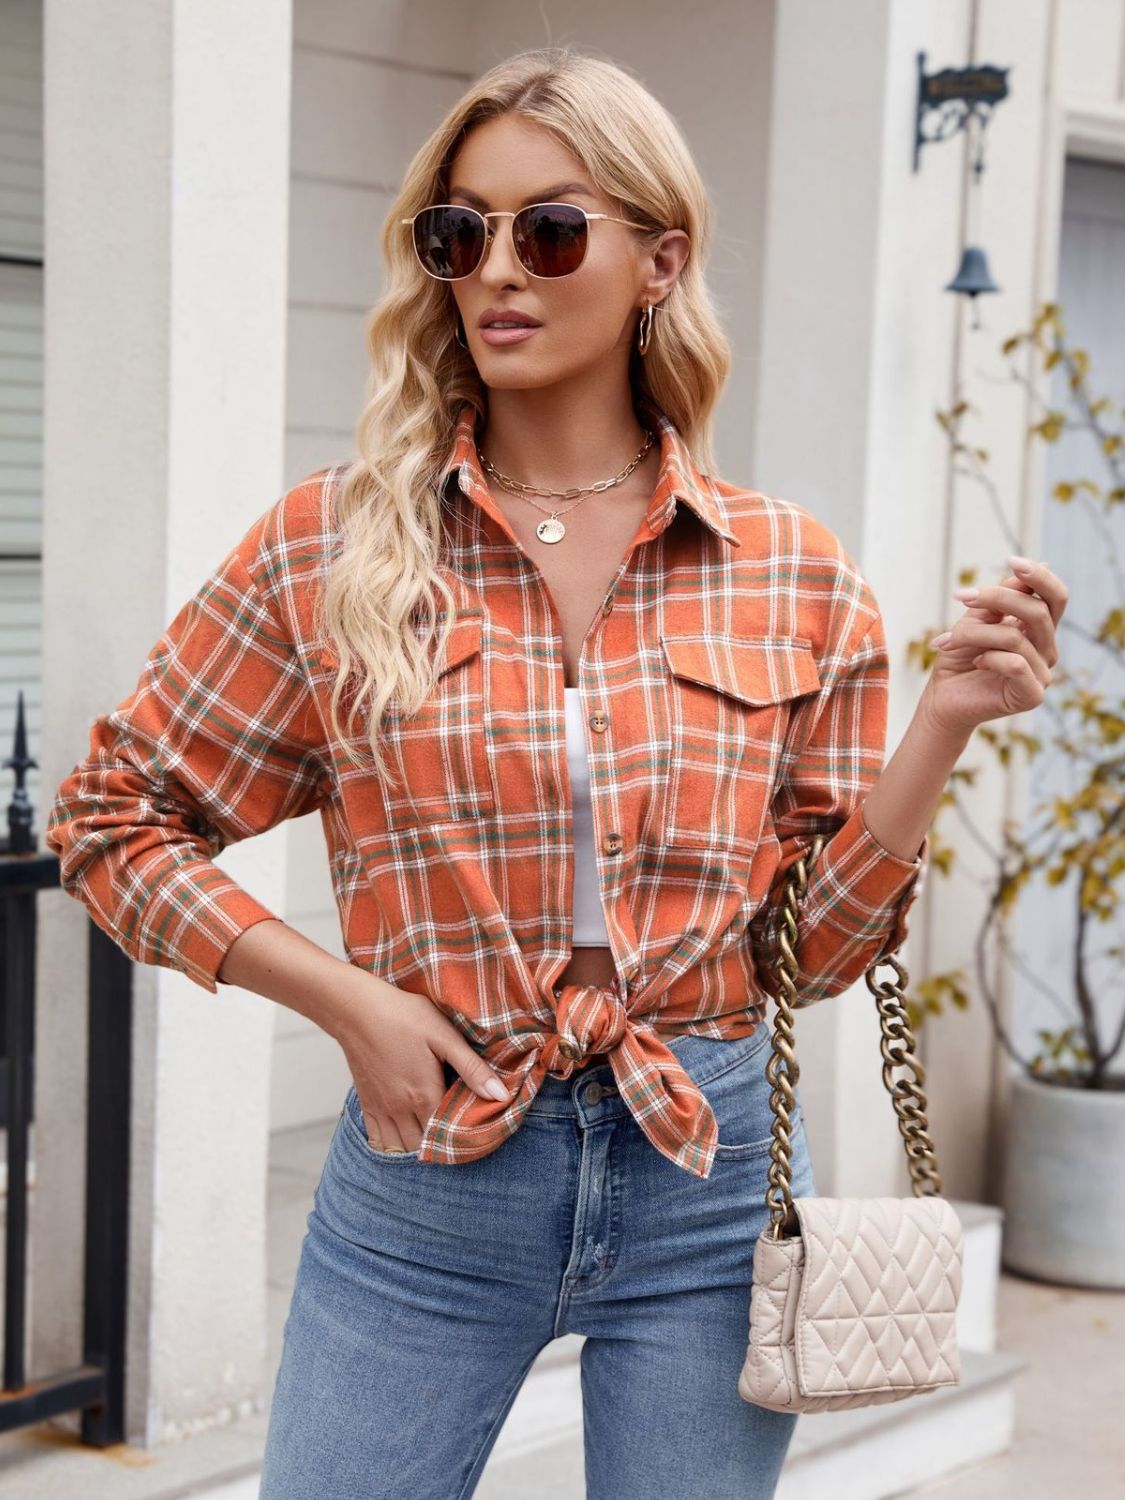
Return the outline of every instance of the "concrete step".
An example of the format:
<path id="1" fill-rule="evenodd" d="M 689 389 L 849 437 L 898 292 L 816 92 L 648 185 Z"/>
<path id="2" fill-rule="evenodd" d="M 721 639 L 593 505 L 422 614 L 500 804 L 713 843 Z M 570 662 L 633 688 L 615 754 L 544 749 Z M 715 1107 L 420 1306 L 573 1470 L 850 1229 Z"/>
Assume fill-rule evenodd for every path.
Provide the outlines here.
<path id="1" fill-rule="evenodd" d="M 964 1242 L 963 1281 L 957 1314 L 957 1336 L 959 1348 L 990 1352 L 996 1349 L 997 1299 L 1001 1269 L 1002 1210 L 994 1205 L 951 1198 L 951 1203 L 961 1222 Z"/>
<path id="2" fill-rule="evenodd" d="M 1015 1424 L 1015 1379 L 1029 1363 L 1019 1355 L 963 1349 L 961 1384 L 883 1406 L 800 1415 L 777 1490 L 777 1500 L 868 1500 L 883 1500 L 979 1463 L 1011 1448 Z"/>

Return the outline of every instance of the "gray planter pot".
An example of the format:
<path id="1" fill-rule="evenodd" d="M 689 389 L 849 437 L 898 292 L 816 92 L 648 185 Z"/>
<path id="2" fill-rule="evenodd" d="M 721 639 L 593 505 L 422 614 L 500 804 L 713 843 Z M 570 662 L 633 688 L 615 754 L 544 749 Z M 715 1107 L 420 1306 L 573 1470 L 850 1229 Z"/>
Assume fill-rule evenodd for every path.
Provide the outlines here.
<path id="1" fill-rule="evenodd" d="M 1054 1283 L 1112 1290 L 1125 1289 L 1125 1090 L 1120 1087 L 1097 1091 L 1037 1082 L 1021 1071 L 1012 1075 L 1007 1149 L 1001 1191 L 1003 1213 L 1002 1262 L 1006 1268 Z"/>

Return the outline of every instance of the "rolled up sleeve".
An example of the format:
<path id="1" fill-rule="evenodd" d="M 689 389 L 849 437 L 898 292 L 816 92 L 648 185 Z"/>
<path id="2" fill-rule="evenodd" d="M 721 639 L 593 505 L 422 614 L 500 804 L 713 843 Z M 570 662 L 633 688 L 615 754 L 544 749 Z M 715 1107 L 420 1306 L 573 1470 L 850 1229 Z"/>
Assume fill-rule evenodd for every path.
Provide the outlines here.
<path id="1" fill-rule="evenodd" d="M 223 848 L 317 807 L 329 792 L 329 776 L 321 750 L 323 738 L 306 676 L 281 622 L 247 568 L 260 539 L 262 517 L 182 607 L 151 651 L 131 694 L 91 724 L 88 753 L 59 785 L 47 819 L 45 842 L 59 857 L 62 889 L 86 905 L 93 920 L 136 962 L 174 967 L 214 994 L 223 958 L 243 930 L 277 915 L 213 862 Z"/>

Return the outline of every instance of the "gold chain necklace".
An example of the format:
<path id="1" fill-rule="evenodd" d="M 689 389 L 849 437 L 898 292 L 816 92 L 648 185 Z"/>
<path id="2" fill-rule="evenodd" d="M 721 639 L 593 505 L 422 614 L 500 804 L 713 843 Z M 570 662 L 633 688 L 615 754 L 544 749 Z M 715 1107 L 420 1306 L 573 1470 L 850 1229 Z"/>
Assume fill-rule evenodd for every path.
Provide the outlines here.
<path id="1" fill-rule="evenodd" d="M 559 514 L 568 514 L 592 494 L 601 492 L 621 483 L 635 468 L 647 453 L 655 441 L 654 434 L 646 428 L 646 441 L 636 455 L 617 476 L 586 487 L 572 487 L 565 490 L 554 490 L 525 484 L 501 473 L 478 451 L 482 468 L 503 488 L 526 500 L 537 508 L 548 513 L 548 518 L 537 524 L 536 536 L 545 543 L 558 543 L 567 533 Z M 582 497 L 564 511 L 540 504 L 530 498 L 530 494 L 549 495 L 565 498 L 576 495 Z"/>

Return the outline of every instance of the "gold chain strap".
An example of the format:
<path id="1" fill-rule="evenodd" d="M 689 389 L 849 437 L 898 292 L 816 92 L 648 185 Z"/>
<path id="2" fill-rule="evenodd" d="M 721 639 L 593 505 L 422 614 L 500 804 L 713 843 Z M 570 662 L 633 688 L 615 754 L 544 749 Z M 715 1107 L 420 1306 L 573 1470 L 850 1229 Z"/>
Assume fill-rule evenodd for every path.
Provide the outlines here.
<path id="1" fill-rule="evenodd" d="M 772 1041 L 772 1055 L 764 1069 L 772 1087 L 770 1098 L 773 1121 L 766 1203 L 770 1213 L 770 1232 L 776 1240 L 795 1224 L 790 1187 L 791 1151 L 790 1129 L 798 1073 L 792 1012 L 812 1002 L 799 998 L 796 982 L 799 903 L 805 895 L 808 875 L 825 841 L 825 834 L 814 835 L 808 850 L 790 866 L 783 899 L 779 957 L 772 962 L 779 981 Z M 934 1145 L 928 1133 L 924 1069 L 915 1055 L 915 1041 L 905 1007 L 906 970 L 891 953 L 882 953 L 869 965 L 865 976 L 868 987 L 875 996 L 880 1016 L 883 1083 L 891 1096 L 905 1146 L 913 1194 L 917 1197 L 942 1194 Z M 885 961 L 897 972 L 895 981 L 875 982 L 874 971 Z M 915 1077 L 892 1080 L 892 1068 L 905 1065 Z"/>

